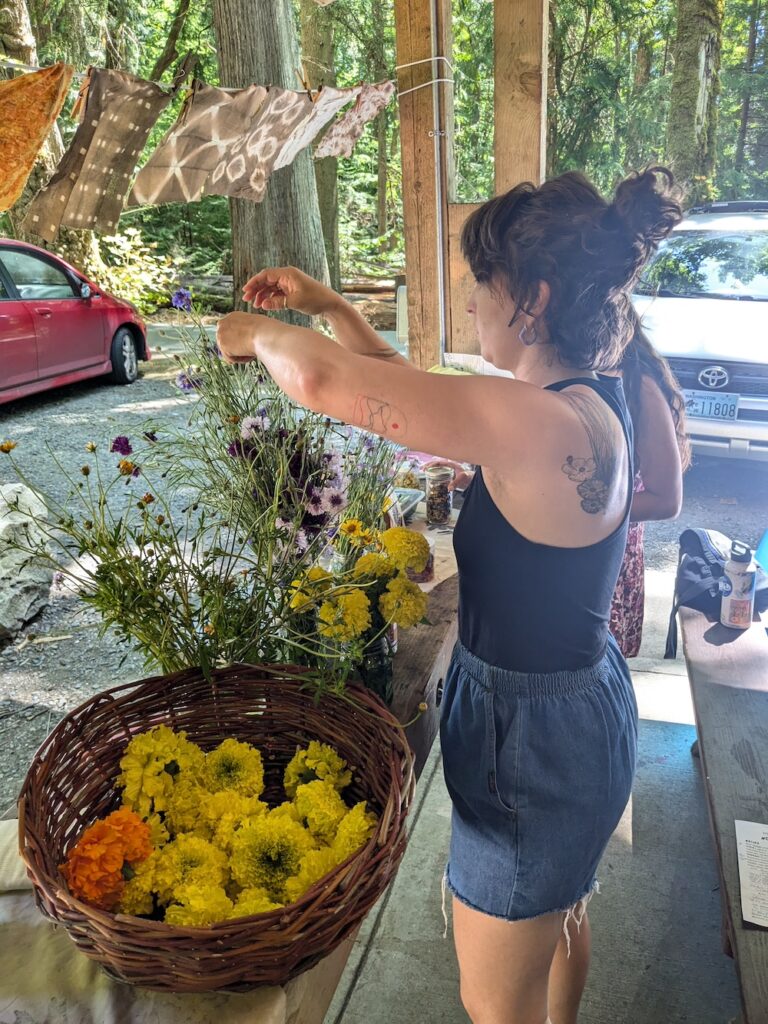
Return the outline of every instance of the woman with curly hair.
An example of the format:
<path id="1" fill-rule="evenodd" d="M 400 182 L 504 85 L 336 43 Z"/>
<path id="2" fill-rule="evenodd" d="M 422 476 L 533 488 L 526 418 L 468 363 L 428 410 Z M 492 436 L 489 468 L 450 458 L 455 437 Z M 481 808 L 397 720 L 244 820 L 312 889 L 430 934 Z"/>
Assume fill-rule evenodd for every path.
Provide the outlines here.
<path id="1" fill-rule="evenodd" d="M 459 575 L 459 638 L 445 683 L 440 722 L 444 773 L 453 804 L 451 845 L 445 881 L 453 896 L 454 930 L 463 1002 L 474 1024 L 574 1024 L 590 958 L 587 909 L 600 859 L 630 796 L 636 758 L 637 710 L 627 666 L 609 631 L 610 605 L 625 549 L 634 480 L 632 429 L 620 377 L 600 373 L 618 365 L 635 329 L 629 294 L 650 254 L 681 217 L 667 170 L 653 168 L 622 181 L 610 203 L 579 173 L 567 173 L 538 187 L 526 182 L 480 206 L 465 223 L 461 244 L 476 281 L 467 305 L 484 358 L 515 377 L 434 375 L 415 368 L 389 346 L 337 295 L 293 268 L 265 269 L 246 284 L 244 295 L 259 309 L 291 308 L 326 317 L 337 340 L 262 316 L 232 313 L 219 323 L 219 346 L 230 363 L 259 359 L 282 388 L 296 401 L 410 447 L 480 466 L 462 504 L 454 539 Z"/>

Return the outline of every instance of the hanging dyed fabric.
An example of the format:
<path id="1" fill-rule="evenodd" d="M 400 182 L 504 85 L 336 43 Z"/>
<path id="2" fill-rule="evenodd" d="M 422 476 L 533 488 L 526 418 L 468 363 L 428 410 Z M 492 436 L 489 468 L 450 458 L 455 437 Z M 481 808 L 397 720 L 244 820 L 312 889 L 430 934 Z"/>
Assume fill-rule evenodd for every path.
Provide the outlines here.
<path id="1" fill-rule="evenodd" d="M 172 98 L 173 92 L 124 72 L 112 70 L 90 69 L 82 118 L 71 144 L 48 185 L 40 192 L 31 205 L 22 227 L 52 242 L 61 225 L 105 232 L 115 231 L 136 165 L 149 133 L 160 114 Z"/>
<path id="2" fill-rule="evenodd" d="M 248 199 L 258 202 L 263 199 L 270 174 L 293 136 L 310 117 L 314 105 L 307 92 L 297 92 L 276 87 L 270 87 L 267 99 L 258 113 L 251 130 L 236 143 L 225 157 L 220 160 L 206 184 L 205 194 L 215 194 Z"/>
<path id="3" fill-rule="evenodd" d="M 366 124 L 375 118 L 389 103 L 395 91 L 395 83 L 390 81 L 363 85 L 355 105 L 330 128 L 315 150 L 315 158 L 320 159 L 327 156 L 346 157 L 351 156 L 354 146 L 361 136 Z"/>
<path id="4" fill-rule="evenodd" d="M 349 88 L 340 89 L 324 86 L 316 93 L 308 119 L 297 127 L 286 143 L 273 166 L 273 171 L 289 165 L 302 150 L 308 146 L 334 117 L 347 105 L 357 98 L 361 90 L 361 86 Z"/>
<path id="5" fill-rule="evenodd" d="M 128 206 L 196 201 L 200 199 L 207 181 L 219 163 L 224 161 L 252 125 L 268 94 L 266 87 L 254 85 L 242 90 L 231 90 L 213 87 L 198 81 L 193 84 L 192 91 L 177 121 L 137 176 L 128 202 Z"/>
<path id="6" fill-rule="evenodd" d="M 69 65 L 58 63 L 50 67 L 0 83 L 0 123 L 2 130 L 0 137 L 0 164 L 4 169 L 0 182 L 0 211 L 8 210 L 16 202 L 24 188 L 37 156 L 54 124 L 66 98 L 74 69 Z"/>

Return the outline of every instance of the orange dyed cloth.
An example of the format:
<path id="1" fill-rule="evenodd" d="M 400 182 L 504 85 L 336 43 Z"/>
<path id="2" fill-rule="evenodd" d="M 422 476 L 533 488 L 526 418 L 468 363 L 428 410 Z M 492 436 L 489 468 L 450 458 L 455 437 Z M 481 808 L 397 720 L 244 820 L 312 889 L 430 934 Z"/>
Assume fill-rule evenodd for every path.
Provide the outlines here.
<path id="1" fill-rule="evenodd" d="M 50 67 L 0 83 L 0 164 L 6 169 L 0 180 L 0 211 L 8 210 L 18 199 L 33 167 L 36 158 L 48 135 L 64 103 L 74 70 L 71 66 L 59 63 Z"/>

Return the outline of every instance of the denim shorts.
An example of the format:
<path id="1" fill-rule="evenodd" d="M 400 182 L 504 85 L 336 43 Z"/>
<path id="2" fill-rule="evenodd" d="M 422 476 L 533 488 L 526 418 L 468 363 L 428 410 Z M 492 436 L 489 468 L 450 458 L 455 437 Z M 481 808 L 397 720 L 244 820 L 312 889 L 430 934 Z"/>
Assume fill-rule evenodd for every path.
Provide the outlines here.
<path id="1" fill-rule="evenodd" d="M 478 911 L 507 920 L 528 919 L 552 912 L 569 911 L 591 894 L 599 861 L 629 799 L 636 765 L 638 715 L 630 674 L 613 638 L 598 664 L 580 670 L 538 674 L 518 673 L 488 664 L 457 643 L 446 680 L 441 711 L 441 741 L 445 780 L 453 803 L 451 845 L 445 881 L 456 898 Z"/>

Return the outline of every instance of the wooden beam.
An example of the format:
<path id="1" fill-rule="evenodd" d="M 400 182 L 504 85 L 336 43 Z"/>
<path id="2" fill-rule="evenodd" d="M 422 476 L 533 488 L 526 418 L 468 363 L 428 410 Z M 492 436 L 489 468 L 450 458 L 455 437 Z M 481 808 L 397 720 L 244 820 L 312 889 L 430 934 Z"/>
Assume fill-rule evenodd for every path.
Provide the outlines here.
<path id="1" fill-rule="evenodd" d="M 445 197 L 438 214 L 435 163 L 434 114 L 433 87 L 427 86 L 399 98 L 402 168 L 402 187 L 408 304 L 410 358 L 419 367 L 428 368 L 440 361 L 440 317 L 439 296 L 447 283 L 441 279 L 438 255 L 438 216 L 444 230 L 443 252 L 447 250 Z M 433 31 L 432 5 L 429 0 L 395 0 L 396 52 L 398 65 L 426 60 L 436 53 L 450 55 L 450 0 L 437 0 L 438 22 Z M 433 77 L 451 77 L 443 70 L 445 62 L 429 62 L 402 69 L 398 74 L 398 86 L 400 93 L 431 81 Z M 444 132 L 446 111 L 451 112 L 441 85 L 441 114 L 439 130 Z M 446 184 L 447 169 L 441 168 L 442 182 Z"/>
<path id="2" fill-rule="evenodd" d="M 479 354 L 479 346 L 475 329 L 466 311 L 468 297 L 474 283 L 469 267 L 461 252 L 460 242 L 461 232 L 465 221 L 481 204 L 463 204 L 449 203 L 448 208 L 448 268 L 450 284 L 449 289 L 452 330 L 450 337 L 449 351 L 461 353 Z"/>
<path id="3" fill-rule="evenodd" d="M 545 177 L 548 46 L 548 0 L 496 0 L 494 7 L 494 125 L 495 187 L 497 195 L 526 180 L 539 184 Z"/>

